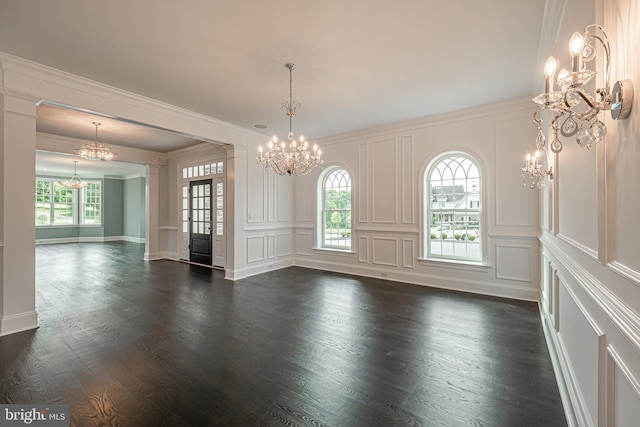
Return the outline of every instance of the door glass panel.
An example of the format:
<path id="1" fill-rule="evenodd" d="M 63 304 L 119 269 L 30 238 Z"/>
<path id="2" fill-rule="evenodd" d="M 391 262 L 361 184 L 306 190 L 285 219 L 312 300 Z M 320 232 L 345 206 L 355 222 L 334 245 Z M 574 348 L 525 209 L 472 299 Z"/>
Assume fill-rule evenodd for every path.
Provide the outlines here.
<path id="1" fill-rule="evenodd" d="M 216 186 L 216 194 L 219 196 L 223 195 L 223 183 L 217 183 Z"/>
<path id="2" fill-rule="evenodd" d="M 217 165 L 217 173 L 222 174 L 223 172 L 223 162 L 218 162 Z"/>
<path id="3" fill-rule="evenodd" d="M 222 209 L 223 207 L 223 198 L 222 196 L 218 196 L 217 199 L 217 203 L 216 205 L 217 209 Z"/>
<path id="4" fill-rule="evenodd" d="M 222 223 L 218 223 L 216 227 L 216 234 L 220 236 L 223 235 L 223 225 Z"/>
<path id="5" fill-rule="evenodd" d="M 210 164 L 205 164 L 204 167 L 204 174 L 206 175 L 210 175 L 211 170 L 210 169 Z"/>
<path id="6" fill-rule="evenodd" d="M 204 175 L 204 165 L 200 165 L 199 168 L 199 175 L 202 176 Z"/>
<path id="7" fill-rule="evenodd" d="M 223 220 L 223 210 L 218 209 L 216 212 L 216 221 L 218 222 L 222 222 Z"/>

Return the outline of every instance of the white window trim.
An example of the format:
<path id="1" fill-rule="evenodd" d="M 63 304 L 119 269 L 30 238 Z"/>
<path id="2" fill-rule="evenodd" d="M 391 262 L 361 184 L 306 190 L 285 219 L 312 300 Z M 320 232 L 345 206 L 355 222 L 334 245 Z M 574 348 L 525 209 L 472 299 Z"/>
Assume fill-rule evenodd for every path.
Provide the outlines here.
<path id="1" fill-rule="evenodd" d="M 456 150 L 441 153 L 433 157 L 423 168 L 420 181 L 420 198 L 422 199 L 420 216 L 421 220 L 420 233 L 420 240 L 419 251 L 420 255 L 417 259 L 421 264 L 428 265 L 434 265 L 449 266 L 459 268 L 466 266 L 473 270 L 483 271 L 491 266 L 488 263 L 488 248 L 487 241 L 485 200 L 486 200 L 484 167 L 476 155 L 468 151 L 460 150 Z M 429 255 L 429 248 L 431 228 L 430 227 L 430 215 L 431 211 L 430 207 L 431 193 L 429 176 L 433 170 L 433 168 L 445 158 L 456 156 L 465 157 L 472 161 L 478 169 L 479 177 L 479 184 L 478 186 L 480 195 L 479 206 L 480 221 L 479 219 L 480 259 L 469 259 L 454 257 Z"/>
<path id="2" fill-rule="evenodd" d="M 354 254 L 353 246 L 354 238 L 354 180 L 352 171 L 344 165 L 335 164 L 324 169 L 319 175 L 317 183 L 317 218 L 316 225 L 317 229 L 316 238 L 316 244 L 314 250 L 331 252 L 335 253 Z M 348 174 L 351 185 L 351 202 L 350 204 L 351 222 L 350 226 L 351 230 L 350 242 L 348 247 L 342 246 L 334 246 L 324 245 L 325 217 L 324 219 L 325 197 L 325 182 L 329 175 L 337 170 L 343 170 Z"/>
<path id="3" fill-rule="evenodd" d="M 73 219 L 73 223 L 57 224 L 50 222 L 48 224 L 38 224 L 34 222 L 36 228 L 57 228 L 80 227 L 102 227 L 104 224 L 104 186 L 102 180 L 91 179 L 82 181 L 92 184 L 96 184 L 100 186 L 100 219 L 98 224 L 86 224 L 83 222 L 84 218 L 83 212 L 84 208 L 83 198 L 81 196 L 84 192 L 85 188 L 79 189 L 74 189 L 72 195 Z M 63 180 L 66 178 L 41 177 L 36 175 L 36 181 L 50 182 L 50 190 L 53 191 L 53 187 L 55 183 Z M 53 196 L 49 203 L 50 221 L 53 217 L 54 205 Z M 34 198 L 34 209 L 37 206 Z"/>

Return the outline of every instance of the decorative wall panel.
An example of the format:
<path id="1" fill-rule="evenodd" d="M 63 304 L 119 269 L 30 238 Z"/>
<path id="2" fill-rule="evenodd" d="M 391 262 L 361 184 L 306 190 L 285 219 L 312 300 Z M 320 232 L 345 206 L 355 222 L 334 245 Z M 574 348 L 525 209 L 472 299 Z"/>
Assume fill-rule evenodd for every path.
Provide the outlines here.
<path id="1" fill-rule="evenodd" d="M 311 256 L 312 240 L 312 234 L 307 232 L 298 232 L 296 235 L 296 255 Z"/>
<path id="2" fill-rule="evenodd" d="M 403 262 L 402 266 L 405 268 L 415 268 L 415 261 L 416 257 L 415 252 L 415 244 L 414 240 L 410 239 L 402 239 L 402 258 Z"/>
<path id="3" fill-rule="evenodd" d="M 398 265 L 398 240 L 394 238 L 387 238 L 375 237 L 372 239 L 373 253 L 373 263 L 376 264 L 397 267 Z"/>
<path id="4" fill-rule="evenodd" d="M 372 204 L 372 218 L 374 223 L 397 223 L 396 214 L 397 210 L 396 206 L 397 202 L 397 170 L 396 139 L 392 139 L 383 141 L 372 143 L 372 169 L 375 173 L 372 178 L 371 190 Z"/>
<path id="5" fill-rule="evenodd" d="M 358 181 L 359 189 L 358 194 L 359 200 L 358 219 L 360 223 L 368 223 L 368 217 L 369 208 L 368 201 L 368 188 L 369 184 L 368 171 L 369 170 L 368 163 L 368 144 L 364 143 L 359 144 L 359 152 L 358 161 L 359 177 Z"/>
<path id="6" fill-rule="evenodd" d="M 536 135 L 536 128 L 530 119 L 518 118 L 513 120 L 497 121 L 495 127 L 496 137 L 495 141 L 496 171 L 495 185 L 496 221 L 496 226 L 510 226 L 529 227 L 537 223 L 537 199 L 538 195 L 527 189 L 523 188 L 520 168 L 524 163 L 523 145 L 514 143 L 514 138 L 535 141 Z"/>
<path id="7" fill-rule="evenodd" d="M 606 388 L 607 412 L 605 417 L 607 421 L 607 426 L 631 426 L 638 425 L 640 418 L 640 380 L 637 373 L 632 372 L 628 365 L 614 347 L 610 345 L 607 349 L 607 386 Z"/>
<path id="8" fill-rule="evenodd" d="M 596 425 L 598 418 L 600 355 L 601 340 L 603 334 L 582 304 L 561 280 L 559 293 L 560 301 L 560 328 L 559 333 L 565 352 L 565 359 L 570 367 L 572 374 L 571 379 L 577 394 L 578 412 L 584 419 L 586 425 Z"/>
<path id="9" fill-rule="evenodd" d="M 531 257 L 531 248 L 527 246 L 496 244 L 496 278 L 501 279 L 528 282 L 532 282 L 531 268 L 532 270 Z"/>
<path id="10" fill-rule="evenodd" d="M 368 237 L 364 236 L 362 236 L 358 238 L 358 260 L 359 262 L 368 263 L 369 261 Z"/>
<path id="11" fill-rule="evenodd" d="M 288 233 L 284 234 L 279 234 L 277 237 L 277 253 L 279 257 L 292 255 L 291 243 L 292 239 L 292 235 Z"/>
<path id="12" fill-rule="evenodd" d="M 247 237 L 247 262 L 254 262 L 261 261 L 265 259 L 265 236 L 253 236 L 251 237 Z"/>
<path id="13" fill-rule="evenodd" d="M 402 189 L 402 223 L 407 224 L 413 224 L 415 220 L 415 204 L 418 199 L 414 189 L 417 187 L 414 177 L 413 168 L 414 161 L 413 138 L 412 136 L 404 136 L 402 139 L 402 164 L 401 169 L 402 177 L 401 181 Z"/>

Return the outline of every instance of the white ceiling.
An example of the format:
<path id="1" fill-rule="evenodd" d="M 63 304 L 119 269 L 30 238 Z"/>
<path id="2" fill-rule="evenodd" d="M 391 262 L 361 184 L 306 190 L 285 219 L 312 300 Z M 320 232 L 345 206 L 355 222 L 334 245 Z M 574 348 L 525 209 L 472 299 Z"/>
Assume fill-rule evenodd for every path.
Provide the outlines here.
<path id="1" fill-rule="evenodd" d="M 20 57 L 248 128 L 260 123 L 268 126 L 263 133 L 285 135 L 289 124 L 280 102 L 288 98 L 289 75 L 283 65 L 287 62 L 297 63 L 293 76 L 293 98 L 303 105 L 294 120 L 294 132 L 314 139 L 375 126 L 531 95 L 537 64 L 545 0 L 438 0 L 296 1 L 274 0 L 257 1 L 192 0 L 180 2 L 149 0 L 115 0 L 98 2 L 82 0 L 1 0 L 0 5 L 0 50 Z M 38 131 L 94 138 L 93 119 L 48 108 L 38 110 Z M 99 129 L 105 140 L 148 149 L 150 142 L 138 139 L 135 131 L 128 127 L 124 142 L 111 123 Z M 158 151 L 167 151 L 191 142 L 178 135 L 175 140 L 153 141 Z"/>

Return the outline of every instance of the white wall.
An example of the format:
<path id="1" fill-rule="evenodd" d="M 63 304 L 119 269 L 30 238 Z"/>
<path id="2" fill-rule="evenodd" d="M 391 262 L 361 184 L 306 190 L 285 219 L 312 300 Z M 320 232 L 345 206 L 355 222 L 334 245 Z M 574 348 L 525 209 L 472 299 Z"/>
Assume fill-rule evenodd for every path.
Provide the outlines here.
<path id="1" fill-rule="evenodd" d="M 327 167 L 338 164 L 351 172 L 353 189 L 353 236 L 352 251 L 348 253 L 317 249 L 316 204 L 319 169 L 304 177 L 278 177 L 248 165 L 250 195 L 248 200 L 247 255 L 248 270 L 256 273 L 293 262 L 297 265 L 452 289 L 531 300 L 538 299 L 539 270 L 533 266 L 539 263 L 537 194 L 522 187 L 520 167 L 535 135 L 536 129 L 532 122 L 533 105 L 528 99 L 514 101 L 340 136 L 319 141 Z M 484 200 L 484 265 L 478 266 L 423 260 L 421 254 L 421 240 L 423 177 L 426 166 L 434 157 L 451 150 L 465 150 L 478 160 L 482 169 Z"/>
<path id="2" fill-rule="evenodd" d="M 591 151 L 579 148 L 574 140 L 565 139 L 565 149 L 555 157 L 555 177 L 549 190 L 542 195 L 543 229 L 541 240 L 542 259 L 541 312 L 551 352 L 559 377 L 560 388 L 571 425 L 590 426 L 636 426 L 640 417 L 640 255 L 640 227 L 637 217 L 640 207 L 640 160 L 637 145 L 640 140 L 640 129 L 638 97 L 636 92 L 631 117 L 624 121 L 614 122 L 607 111 L 603 116 L 608 129 L 606 140 Z M 565 64 L 568 60 L 565 50 L 572 32 L 582 30 L 586 24 L 601 23 L 611 39 L 613 55 L 612 80 L 632 79 L 637 89 L 640 85 L 640 66 L 637 61 L 640 51 L 640 0 L 616 0 L 592 2 L 570 0 L 560 30 L 557 50 Z"/>

